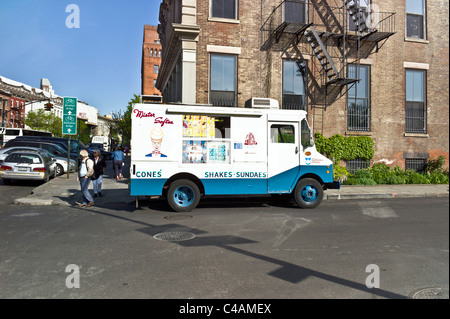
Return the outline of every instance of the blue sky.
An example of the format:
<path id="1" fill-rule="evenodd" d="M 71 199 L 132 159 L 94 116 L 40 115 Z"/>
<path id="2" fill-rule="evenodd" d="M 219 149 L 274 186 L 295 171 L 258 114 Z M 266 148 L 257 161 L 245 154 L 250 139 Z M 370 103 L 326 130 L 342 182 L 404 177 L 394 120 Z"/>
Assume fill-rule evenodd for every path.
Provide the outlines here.
<path id="1" fill-rule="evenodd" d="M 99 114 L 104 115 L 114 111 L 124 110 L 134 94 L 141 94 L 141 63 L 144 25 L 157 25 L 161 0 L 38 0 L 0 0 L 0 75 L 31 86 L 39 88 L 41 78 L 48 78 L 56 94 L 63 96 L 73 96 L 99 109 Z M 67 17 L 72 22 L 73 11 L 66 12 L 66 6 L 73 4 L 79 7 L 80 28 L 67 28 L 66 23 Z"/>

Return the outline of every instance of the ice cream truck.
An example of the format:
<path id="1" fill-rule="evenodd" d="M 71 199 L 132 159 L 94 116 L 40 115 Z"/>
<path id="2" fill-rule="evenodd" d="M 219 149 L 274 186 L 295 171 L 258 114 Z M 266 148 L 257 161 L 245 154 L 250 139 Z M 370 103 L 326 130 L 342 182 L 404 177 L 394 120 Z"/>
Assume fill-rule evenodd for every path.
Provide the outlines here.
<path id="1" fill-rule="evenodd" d="M 174 211 L 181 212 L 190 211 L 196 207 L 202 197 L 212 195 L 236 195 L 291 194 L 297 205 L 302 208 L 314 208 L 321 203 L 326 189 L 340 188 L 340 183 L 333 181 L 333 163 L 316 150 L 307 119 L 307 112 L 300 110 L 280 110 L 276 100 L 252 98 L 251 107 L 239 108 L 220 107 L 203 105 L 159 104 L 134 104 L 132 112 L 131 160 L 130 171 L 130 195 L 136 197 L 137 201 L 141 197 L 163 196 Z"/>

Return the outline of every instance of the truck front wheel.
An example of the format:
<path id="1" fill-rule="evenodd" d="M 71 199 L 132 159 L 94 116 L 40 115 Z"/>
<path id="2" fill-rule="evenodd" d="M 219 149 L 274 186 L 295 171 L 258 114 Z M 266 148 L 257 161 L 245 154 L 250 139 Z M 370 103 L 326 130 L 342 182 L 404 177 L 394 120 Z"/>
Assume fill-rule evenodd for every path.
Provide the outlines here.
<path id="1" fill-rule="evenodd" d="M 298 181 L 294 191 L 294 199 L 298 206 L 302 208 L 314 208 L 318 206 L 322 202 L 324 193 L 322 185 L 316 180 L 312 178 L 306 178 Z"/>
<path id="2" fill-rule="evenodd" d="M 167 200 L 169 205 L 174 211 L 181 212 L 188 212 L 194 209 L 198 204 L 200 200 L 200 192 L 198 187 L 193 181 L 187 180 L 181 179 L 183 180 L 177 180 L 171 183 L 168 190 L 167 195 Z"/>

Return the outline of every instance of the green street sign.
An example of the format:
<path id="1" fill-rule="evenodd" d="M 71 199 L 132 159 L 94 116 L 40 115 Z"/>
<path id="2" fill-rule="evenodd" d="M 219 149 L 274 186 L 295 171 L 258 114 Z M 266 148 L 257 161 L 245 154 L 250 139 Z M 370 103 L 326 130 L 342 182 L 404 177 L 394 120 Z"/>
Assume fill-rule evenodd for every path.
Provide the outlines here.
<path id="1" fill-rule="evenodd" d="M 63 102 L 63 114 L 74 115 L 76 116 L 77 108 L 77 98 L 69 97 L 64 97 Z"/>
<path id="2" fill-rule="evenodd" d="M 77 133 L 77 98 L 69 97 L 64 97 L 63 101 L 63 113 L 62 134 L 67 135 L 76 135 Z"/>

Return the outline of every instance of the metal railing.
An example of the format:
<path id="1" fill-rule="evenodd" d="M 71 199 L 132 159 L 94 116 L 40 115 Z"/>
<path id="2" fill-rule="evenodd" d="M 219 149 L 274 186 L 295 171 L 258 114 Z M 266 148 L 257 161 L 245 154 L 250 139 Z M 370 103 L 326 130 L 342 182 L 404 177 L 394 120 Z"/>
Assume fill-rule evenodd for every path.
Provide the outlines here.
<path id="1" fill-rule="evenodd" d="M 302 26 L 313 25 L 319 32 L 326 32 L 330 34 L 342 34 L 347 33 L 354 36 L 355 32 L 350 29 L 349 13 L 344 6 L 338 7 L 330 6 L 323 0 L 312 0 L 304 2 L 283 0 L 269 15 L 264 21 L 260 29 L 263 35 L 261 46 L 267 49 L 270 45 L 270 41 L 278 42 L 284 33 L 291 36 L 302 30 Z M 367 16 L 367 24 L 371 27 L 372 31 L 378 33 L 377 37 L 373 37 L 368 40 L 376 40 L 387 34 L 395 33 L 395 13 L 391 12 L 377 12 L 372 10 Z M 302 12 L 286 15 L 285 11 L 286 5 L 305 11 Z M 298 17 L 296 22 L 293 18 Z M 291 6 L 295 3 L 298 5 Z"/>

